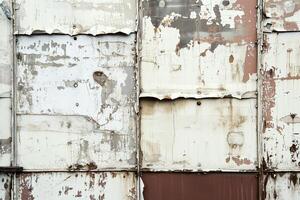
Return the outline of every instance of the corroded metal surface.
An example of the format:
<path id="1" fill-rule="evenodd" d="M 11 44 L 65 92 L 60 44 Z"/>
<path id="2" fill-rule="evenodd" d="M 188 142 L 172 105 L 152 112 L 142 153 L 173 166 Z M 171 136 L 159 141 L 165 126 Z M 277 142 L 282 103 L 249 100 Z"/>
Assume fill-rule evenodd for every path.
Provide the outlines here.
<path id="1" fill-rule="evenodd" d="M 7 174 L 0 174 L 0 200 L 11 200 L 11 176 Z"/>
<path id="2" fill-rule="evenodd" d="M 72 35 L 79 34 L 93 34 L 91 35 L 105 34 L 121 32 L 128 34 L 136 30 L 136 0 L 74 0 L 16 0 L 17 7 L 16 14 L 17 21 L 16 28 L 17 34 L 49 33 L 47 34 L 56 33 L 60 33 Z"/>
<path id="3" fill-rule="evenodd" d="M 298 173 L 278 173 L 274 174 L 269 174 L 265 175 L 264 180 L 264 191 L 263 200 L 293 200 L 300 199 L 300 174 Z"/>
<path id="4" fill-rule="evenodd" d="M 0 98 L 0 166 L 1 166 L 5 167 L 10 166 L 12 145 L 11 142 L 12 142 L 11 133 L 11 102 L 10 98 Z"/>
<path id="5" fill-rule="evenodd" d="M 145 200 L 222 200 L 257 200 L 257 193 L 258 189 L 257 182 L 257 178 L 255 174 L 209 174 L 207 175 L 195 174 L 165 173 L 143 173 L 142 178 L 144 185 L 144 190 L 143 192 Z"/>
<path id="6" fill-rule="evenodd" d="M 0 0 L 0 25 L 1 29 L 0 34 L 0 97 L 10 97 L 11 86 L 11 82 L 12 76 L 11 78 L 12 62 L 12 53 L 13 55 L 12 48 L 12 22 L 10 18 L 11 6 L 10 8 L 11 1 L 4 0 Z"/>
<path id="7" fill-rule="evenodd" d="M 299 31 L 300 25 L 300 1 L 298 0 L 264 0 L 264 14 L 265 18 L 263 24 L 264 22 L 264 31 Z"/>
<path id="8" fill-rule="evenodd" d="M 203 100 L 199 101 L 190 99 L 189 100 L 161 101 L 155 101 L 151 100 L 141 100 L 141 134 L 142 166 L 144 169 L 169 171 L 176 170 L 189 170 L 193 171 L 202 170 L 208 171 L 217 170 L 254 170 L 257 164 L 256 143 L 256 101 L 253 99 L 244 100 L 230 99 Z"/>
<path id="9" fill-rule="evenodd" d="M 300 97 L 300 60 L 299 62 L 300 48 L 299 33 L 281 33 L 279 34 L 265 34 L 265 47 L 263 57 L 263 79 L 263 113 L 264 117 L 263 122 L 264 126 L 263 131 L 263 148 L 264 168 L 270 170 L 300 170 L 299 144 L 300 140 L 300 117 L 299 119 L 300 109 L 299 105 Z"/>
<path id="10" fill-rule="evenodd" d="M 103 36 L 99 37 L 79 36 L 74 38 L 67 36 L 50 36 L 19 37 L 17 46 L 18 68 L 18 112 L 22 116 L 18 117 L 19 153 L 19 162 L 26 169 L 79 169 L 114 168 L 134 167 L 135 163 L 135 136 L 136 116 L 134 108 L 136 96 L 134 67 L 135 63 L 135 35 L 121 36 Z M 33 154 L 36 161 L 30 159 Z M 36 159 L 38 157 L 43 160 Z"/>
<path id="11" fill-rule="evenodd" d="M 233 0 L 235 1 L 220 0 L 215 0 L 211 1 L 205 0 L 200 1 L 196 0 L 178 0 L 174 1 L 168 0 L 143 0 L 142 5 L 143 17 L 141 21 L 142 26 L 141 35 L 141 97 L 153 97 L 161 99 L 174 99 L 180 97 L 193 97 L 197 98 L 230 96 L 238 98 L 244 98 L 255 97 L 256 85 L 256 48 L 255 44 L 256 38 L 256 8 L 255 10 L 256 1 L 252 0 L 247 1 Z"/>
<path id="12" fill-rule="evenodd" d="M 136 179 L 134 173 L 107 173 L 102 173 L 37 173 L 21 174 L 18 178 L 17 186 L 18 188 L 18 200 L 40 200 L 44 199 L 51 200 L 80 199 L 79 200 L 136 200 Z"/>

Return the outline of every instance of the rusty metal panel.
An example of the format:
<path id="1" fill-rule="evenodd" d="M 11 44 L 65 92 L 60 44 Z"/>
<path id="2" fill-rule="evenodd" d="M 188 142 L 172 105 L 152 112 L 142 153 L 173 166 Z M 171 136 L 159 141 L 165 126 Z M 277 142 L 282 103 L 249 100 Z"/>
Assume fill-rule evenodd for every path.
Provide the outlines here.
<path id="1" fill-rule="evenodd" d="M 19 175 L 17 184 L 18 190 L 18 200 L 26 200 L 35 199 L 39 200 L 43 199 L 52 200 L 63 200 L 67 199 L 90 200 L 136 200 L 136 179 L 134 173 L 110 173 L 106 172 L 100 173 L 52 173 L 31 173 Z"/>
<path id="2" fill-rule="evenodd" d="M 201 174 L 191 174 L 169 173 L 143 173 L 142 178 L 144 185 L 143 195 L 145 200 L 181 200 L 185 199 L 190 200 L 238 200 L 257 200 L 257 194 L 258 190 L 256 174 L 246 174 L 248 173 L 240 174 L 209 174 L 205 175 Z"/>
<path id="3" fill-rule="evenodd" d="M 300 63 L 299 59 L 300 51 L 300 40 L 299 42 L 300 33 L 275 33 L 273 34 L 265 34 L 265 48 L 263 56 L 263 64 L 264 68 L 263 77 L 263 109 L 264 125 L 262 137 L 263 137 L 263 148 L 264 168 L 270 170 L 299 170 L 300 168 L 299 146 L 300 138 L 300 120 L 299 116 L 300 110 L 299 104 L 300 96 Z"/>
<path id="4" fill-rule="evenodd" d="M 264 22 L 264 31 L 299 31 L 300 23 L 300 1 L 298 0 L 264 0 L 264 14 L 265 18 L 263 24 Z"/>
<path id="5" fill-rule="evenodd" d="M 4 0 L 0 0 L 0 25 L 1 29 L 0 34 L 0 97 L 10 97 L 11 85 L 11 81 L 12 59 L 12 36 L 11 5 L 11 1 Z"/>
<path id="6" fill-rule="evenodd" d="M 244 98 L 255 97 L 256 85 L 256 48 L 255 44 L 256 38 L 256 17 L 255 0 L 242 1 L 240 0 L 229 1 L 225 0 L 193 0 L 189 1 L 183 0 L 163 0 L 159 1 L 153 0 L 143 0 L 142 5 L 143 17 L 141 21 L 142 28 L 141 33 L 141 97 L 153 97 L 161 99 L 174 99 L 180 97 L 193 97 L 197 98 L 230 96 L 238 98 Z"/>
<path id="7" fill-rule="evenodd" d="M 256 166 L 256 161 L 257 157 L 256 150 L 256 99 L 236 100 L 238 99 L 217 99 L 213 100 L 209 99 L 199 101 L 191 99 L 186 100 L 182 99 L 171 101 L 156 101 L 152 99 L 141 100 L 141 134 L 142 166 L 144 169 L 169 171 L 174 170 L 189 170 L 193 171 L 202 170 L 206 171 L 223 170 L 254 170 Z"/>
<path id="8" fill-rule="evenodd" d="M 0 200 L 10 200 L 11 198 L 11 176 L 7 174 L 0 174 Z"/>
<path id="9" fill-rule="evenodd" d="M 18 84 L 17 104 L 18 114 L 22 114 L 18 120 L 18 134 L 20 138 L 18 145 L 19 163 L 26 169 L 58 169 L 73 168 L 75 163 L 75 168 L 116 168 L 131 167 L 135 166 L 135 141 L 136 123 L 135 104 L 136 100 L 135 77 L 135 35 L 125 36 L 118 35 L 93 37 L 86 36 L 71 37 L 70 36 L 34 36 L 30 37 L 24 36 L 18 37 L 17 51 L 18 63 Z M 87 149 L 91 156 L 91 163 L 85 156 Z M 84 167 L 80 163 L 82 153 Z"/>
<path id="10" fill-rule="evenodd" d="M 122 32 L 127 34 L 136 31 L 136 13 L 137 8 L 136 4 L 136 0 L 67 0 L 16 0 L 16 24 L 17 34 L 47 33 L 49 34 L 54 33 L 60 33 L 72 35 L 79 34 L 91 34 L 93 35 Z"/>
<path id="11" fill-rule="evenodd" d="M 0 98 L 0 166 L 4 166 L 5 167 L 10 166 L 11 158 L 12 146 L 11 141 L 12 143 L 11 130 L 11 102 L 10 98 Z"/>
<path id="12" fill-rule="evenodd" d="M 298 173 L 271 173 L 273 174 L 269 174 L 265 175 L 264 180 L 264 194 L 263 199 L 266 200 L 293 200 L 300 199 L 300 174 Z"/>

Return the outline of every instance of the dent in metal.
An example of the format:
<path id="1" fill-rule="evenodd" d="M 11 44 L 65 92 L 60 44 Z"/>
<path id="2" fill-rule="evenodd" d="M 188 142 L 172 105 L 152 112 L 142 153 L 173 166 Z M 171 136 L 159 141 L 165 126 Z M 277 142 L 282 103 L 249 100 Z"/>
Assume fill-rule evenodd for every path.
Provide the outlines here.
<path id="1" fill-rule="evenodd" d="M 281 33 L 279 34 L 265 34 L 265 41 L 266 45 L 263 56 L 264 73 L 263 78 L 263 93 L 264 97 L 263 102 L 264 124 L 263 135 L 263 148 L 264 168 L 271 170 L 298 170 L 300 166 L 299 148 L 300 136 L 300 122 L 299 118 L 300 112 L 299 108 L 300 94 L 300 88 L 299 79 L 300 75 L 299 48 L 300 43 L 298 41 L 299 33 Z"/>
<path id="2" fill-rule="evenodd" d="M 257 164 L 256 146 L 256 111 L 254 99 L 243 100 L 229 99 L 203 100 L 199 101 L 190 99 L 186 100 L 181 99 L 173 101 L 156 101 L 152 99 L 141 100 L 141 136 L 142 166 L 144 169 L 169 171 L 174 170 L 208 171 L 215 170 L 254 170 Z"/>
<path id="3" fill-rule="evenodd" d="M 136 0 L 77 0 L 73 1 L 69 0 L 17 0 L 18 9 L 16 11 L 16 24 L 17 34 L 27 34 L 29 35 L 38 32 L 46 33 L 50 34 L 55 33 L 60 33 L 72 35 L 81 34 L 90 34 L 95 35 L 122 32 L 128 34 L 134 32 L 136 29 Z"/>
<path id="4" fill-rule="evenodd" d="M 27 173 L 19 175 L 17 184 L 18 188 L 18 199 L 22 200 L 37 199 L 62 200 L 68 199 L 91 200 L 114 200 L 118 199 L 127 200 L 136 200 L 136 179 L 134 173 L 108 173 L 104 172 L 98 173 L 59 173 L 51 172 L 49 173 Z"/>
<path id="5" fill-rule="evenodd" d="M 141 56 L 141 86 L 142 88 L 141 97 L 154 97 L 160 99 L 174 99 L 180 97 L 193 97 L 197 98 L 230 96 L 238 98 L 244 98 L 255 97 L 256 85 L 256 48 L 255 46 L 256 34 L 255 22 L 256 24 L 255 5 L 256 1 L 222 1 L 218 0 L 210 1 L 164 1 L 163 5 L 159 1 L 149 0 L 144 0 L 142 3 L 143 8 Z"/>

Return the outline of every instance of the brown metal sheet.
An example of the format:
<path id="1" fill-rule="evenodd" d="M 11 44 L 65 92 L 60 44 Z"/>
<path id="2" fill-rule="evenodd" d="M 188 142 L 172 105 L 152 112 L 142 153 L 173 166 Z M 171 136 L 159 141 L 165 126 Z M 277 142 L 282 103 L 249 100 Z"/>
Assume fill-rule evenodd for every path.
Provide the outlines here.
<path id="1" fill-rule="evenodd" d="M 225 174 L 205 174 L 207 175 L 199 174 L 175 173 L 143 173 L 142 178 L 144 185 L 143 194 L 145 200 L 222 200 L 256 200 L 258 190 L 256 174 L 233 174 L 229 173 Z"/>

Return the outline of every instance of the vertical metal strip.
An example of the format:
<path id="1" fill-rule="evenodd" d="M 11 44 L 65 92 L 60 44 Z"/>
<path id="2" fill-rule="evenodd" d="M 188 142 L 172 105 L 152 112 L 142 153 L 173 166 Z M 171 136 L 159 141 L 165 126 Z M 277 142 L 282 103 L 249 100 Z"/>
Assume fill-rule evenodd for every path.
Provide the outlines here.
<path id="1" fill-rule="evenodd" d="M 257 0 L 257 53 L 257 89 L 258 93 L 257 98 L 257 155 L 258 161 L 257 159 L 258 165 L 258 200 L 262 200 L 263 196 L 263 185 L 264 187 L 263 178 L 263 165 L 262 167 L 263 153 L 262 132 L 263 128 L 262 101 L 263 101 L 262 84 L 263 78 L 261 73 L 262 61 L 262 53 L 263 33 L 262 28 L 263 0 Z"/>

